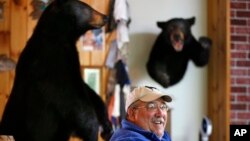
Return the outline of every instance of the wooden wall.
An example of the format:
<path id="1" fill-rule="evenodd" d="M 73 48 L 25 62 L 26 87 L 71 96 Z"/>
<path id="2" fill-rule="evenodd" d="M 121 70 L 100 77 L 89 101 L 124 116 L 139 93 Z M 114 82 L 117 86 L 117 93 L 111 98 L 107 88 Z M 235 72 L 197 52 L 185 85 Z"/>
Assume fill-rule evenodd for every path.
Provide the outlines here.
<path id="1" fill-rule="evenodd" d="M 10 31 L 11 24 L 10 23 L 10 1 L 5 1 L 3 4 L 3 15 L 1 19 L 0 20 L 0 54 L 5 54 L 9 56 L 11 55 L 10 52 Z M 3 110 L 8 98 L 11 87 L 13 76 L 13 72 L 0 72 L 0 117 L 1 117 Z M 4 2 L 2 0 L 0 2 Z"/>
<path id="2" fill-rule="evenodd" d="M 208 0 L 208 35 L 212 40 L 213 42 L 211 54 L 211 58 L 209 63 L 208 70 L 208 113 L 209 118 L 211 118 L 213 127 L 212 135 L 211 136 L 210 141 L 229 141 L 229 136 L 230 102 L 230 43 L 230 14 L 229 16 L 230 10 L 230 1 L 226 0 Z"/>

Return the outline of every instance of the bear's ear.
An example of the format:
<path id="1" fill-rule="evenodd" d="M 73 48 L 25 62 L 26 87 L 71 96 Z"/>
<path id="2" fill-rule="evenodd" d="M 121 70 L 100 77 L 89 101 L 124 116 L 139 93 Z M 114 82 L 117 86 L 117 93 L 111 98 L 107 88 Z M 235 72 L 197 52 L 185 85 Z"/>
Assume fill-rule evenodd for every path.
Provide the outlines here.
<path id="1" fill-rule="evenodd" d="M 157 22 L 157 26 L 162 29 L 163 29 L 165 24 L 167 23 L 164 22 Z"/>
<path id="2" fill-rule="evenodd" d="M 195 17 L 194 17 L 187 19 L 187 23 L 188 22 L 190 26 L 194 24 L 195 22 Z"/>

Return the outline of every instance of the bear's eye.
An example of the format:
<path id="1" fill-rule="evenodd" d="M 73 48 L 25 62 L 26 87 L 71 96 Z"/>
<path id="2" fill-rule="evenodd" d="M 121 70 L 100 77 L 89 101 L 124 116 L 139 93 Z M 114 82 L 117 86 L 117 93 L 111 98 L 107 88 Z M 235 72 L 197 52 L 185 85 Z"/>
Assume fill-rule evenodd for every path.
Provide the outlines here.
<path id="1" fill-rule="evenodd" d="M 169 26 L 168 29 L 168 31 L 173 31 L 175 29 L 174 26 Z"/>

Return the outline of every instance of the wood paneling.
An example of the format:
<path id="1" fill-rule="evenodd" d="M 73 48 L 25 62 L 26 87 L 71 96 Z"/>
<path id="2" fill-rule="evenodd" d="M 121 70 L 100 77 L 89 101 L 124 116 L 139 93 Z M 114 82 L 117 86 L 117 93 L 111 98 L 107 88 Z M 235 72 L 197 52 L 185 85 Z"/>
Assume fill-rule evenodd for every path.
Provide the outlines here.
<path id="1" fill-rule="evenodd" d="M 230 30 L 229 26 L 230 22 L 230 18 L 229 14 L 230 8 L 228 0 L 208 0 L 208 36 L 212 39 L 213 43 L 211 52 L 211 56 L 208 68 L 208 73 L 209 71 L 208 78 L 209 81 L 208 86 L 208 115 L 210 119 L 211 117 L 213 128 L 212 134 L 210 140 L 213 141 L 229 141 L 229 118 L 230 86 Z"/>
<path id="2" fill-rule="evenodd" d="M 10 1 L 8 1 L 0 0 L 0 3 L 4 4 L 3 5 L 3 10 L 2 8 L 3 16 L 1 20 L 0 18 L 0 33 L 8 31 L 7 32 L 9 31 L 10 23 Z"/>
<path id="3" fill-rule="evenodd" d="M 111 0 L 80 0 L 85 2 L 90 5 L 92 6 L 90 7 L 92 7 L 96 10 L 104 14 L 107 14 L 108 13 L 108 9 L 109 1 Z"/>
<path id="4" fill-rule="evenodd" d="M 4 54 L 8 56 L 10 56 L 10 50 L 9 52 L 10 44 L 10 1 L 5 1 L 3 4 L 3 16 L 1 20 L 0 18 L 0 54 Z M 5 105 L 7 101 L 7 97 L 8 97 L 11 85 L 10 84 L 11 73 L 9 72 L 0 72 L 0 119 L 1 121 L 1 116 L 5 107 Z M 0 2 L 2 2 L 4 1 L 0 0 Z"/>
<path id="5" fill-rule="evenodd" d="M 27 18 L 28 18 L 27 5 L 28 0 L 19 0 L 20 2 L 20 4 L 15 4 L 12 0 L 11 3 L 11 11 L 10 20 L 11 18 L 10 26 L 11 28 L 10 33 L 11 31 L 10 38 L 11 42 L 10 49 L 10 53 L 12 58 L 16 60 L 18 60 L 18 58 L 20 54 L 26 43 L 27 39 L 27 27 L 28 23 Z"/>

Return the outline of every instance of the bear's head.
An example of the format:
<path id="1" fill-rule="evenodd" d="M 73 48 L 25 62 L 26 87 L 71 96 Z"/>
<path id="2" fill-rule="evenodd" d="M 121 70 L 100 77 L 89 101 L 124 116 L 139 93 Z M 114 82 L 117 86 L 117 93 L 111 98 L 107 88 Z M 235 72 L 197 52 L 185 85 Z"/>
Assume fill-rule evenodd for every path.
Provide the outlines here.
<path id="1" fill-rule="evenodd" d="M 45 10 L 39 20 L 37 28 L 41 27 L 41 31 L 42 29 L 44 34 L 46 32 L 44 28 L 45 26 L 46 28 L 49 32 L 47 33 L 56 33 L 60 32 L 62 34 L 67 35 L 67 34 L 74 38 L 74 39 L 77 38 L 88 30 L 102 27 L 108 20 L 107 16 L 95 10 L 85 3 L 79 0 L 53 0 L 53 1 Z M 64 31 L 61 30 L 64 29 Z"/>
<path id="2" fill-rule="evenodd" d="M 162 22 L 157 22 L 157 26 L 162 29 L 162 33 L 161 34 L 164 38 L 164 40 L 168 43 L 166 44 L 172 45 L 172 46 L 176 52 L 179 52 L 183 50 L 184 44 L 188 42 L 192 36 L 191 35 L 191 27 L 195 22 L 195 17 L 194 17 L 187 19 L 179 18 L 175 18 L 168 21 Z"/>

